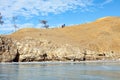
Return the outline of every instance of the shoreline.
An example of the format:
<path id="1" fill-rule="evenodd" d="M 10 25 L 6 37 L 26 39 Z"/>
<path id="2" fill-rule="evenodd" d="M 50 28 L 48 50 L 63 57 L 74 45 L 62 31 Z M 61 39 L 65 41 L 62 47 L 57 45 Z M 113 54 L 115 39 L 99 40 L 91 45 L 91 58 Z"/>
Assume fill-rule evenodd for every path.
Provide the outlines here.
<path id="1" fill-rule="evenodd" d="M 57 63 L 59 64 L 60 62 L 60 64 L 63 63 L 109 63 L 107 62 L 112 63 L 120 62 L 120 60 L 100 60 L 96 61 L 49 61 L 35 62 L 0 62 L 0 64 L 39 64 L 37 63 L 42 64 L 48 64 L 46 63 L 50 64 L 54 63 L 52 64 Z"/>

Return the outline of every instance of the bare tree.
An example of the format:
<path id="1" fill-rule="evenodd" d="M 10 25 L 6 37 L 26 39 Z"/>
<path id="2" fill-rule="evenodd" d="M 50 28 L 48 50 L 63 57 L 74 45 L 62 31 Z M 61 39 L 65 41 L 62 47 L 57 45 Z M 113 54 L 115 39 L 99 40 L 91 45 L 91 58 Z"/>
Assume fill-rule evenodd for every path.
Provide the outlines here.
<path id="1" fill-rule="evenodd" d="M 17 27 L 16 23 L 17 17 L 13 17 L 12 19 L 13 21 L 13 25 L 15 29 L 15 31 L 16 31 L 18 27 Z"/>
<path id="2" fill-rule="evenodd" d="M 47 22 L 49 21 L 43 20 L 41 20 L 40 23 L 41 23 L 45 26 L 42 26 L 47 29 L 48 27 L 49 29 L 49 25 L 47 25 Z"/>
<path id="3" fill-rule="evenodd" d="M 2 21 L 2 16 L 0 12 L 0 24 L 3 25 L 4 21 Z"/>

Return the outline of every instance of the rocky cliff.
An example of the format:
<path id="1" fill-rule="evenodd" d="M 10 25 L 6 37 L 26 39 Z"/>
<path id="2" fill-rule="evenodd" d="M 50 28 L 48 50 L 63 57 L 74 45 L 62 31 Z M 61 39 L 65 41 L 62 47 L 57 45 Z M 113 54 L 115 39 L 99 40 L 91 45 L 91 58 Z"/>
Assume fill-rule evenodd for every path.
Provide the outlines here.
<path id="1" fill-rule="evenodd" d="M 35 39 L 31 37 L 26 37 L 18 41 L 17 40 L 13 40 L 9 38 L 4 37 L 0 37 L 0 62 L 23 62 L 40 61 L 68 61 L 68 60 L 72 61 L 76 61 L 91 60 L 97 60 L 114 59 L 118 59 L 113 52 L 101 52 L 93 51 L 85 49 L 81 49 L 78 47 L 73 46 L 68 44 L 64 44 L 64 45 L 57 44 L 54 42 L 50 41 L 40 38 Z"/>
<path id="2" fill-rule="evenodd" d="M 14 41 L 13 42 L 11 38 L 7 38 L 2 36 L 0 36 L 0 62 L 13 62 L 11 61 L 17 62 L 18 60 L 18 59 L 17 56 L 18 58 L 17 51 L 17 47 Z"/>
<path id="3" fill-rule="evenodd" d="M 104 52 L 106 51 L 102 52 L 94 51 L 87 49 L 82 49 L 78 47 L 73 46 L 69 44 L 62 44 L 62 45 L 48 40 L 39 38 L 37 39 L 35 39 L 31 37 L 26 37 L 20 41 L 19 40 L 16 44 L 18 48 L 20 55 L 20 60 L 19 58 L 20 63 L 22 61 L 45 61 L 43 60 L 50 61 L 65 61 L 69 60 L 74 61 L 92 60 L 115 60 L 119 59 L 119 56 L 115 55 L 118 54 L 113 52 L 114 51 Z M 45 55 L 47 56 L 44 56 Z"/>
<path id="4" fill-rule="evenodd" d="M 83 54 L 81 53 L 80 52 L 79 48 L 72 47 L 71 45 L 67 44 L 63 45 L 57 44 L 51 41 L 49 41 L 45 39 L 39 38 L 35 39 L 31 37 L 25 37 L 25 38 L 17 42 L 16 43 L 18 49 L 20 54 L 20 58 L 19 61 L 42 61 L 47 60 L 47 61 L 51 60 L 55 61 L 54 60 L 62 61 L 67 60 L 73 60 L 75 58 L 82 59 Z M 44 56 L 45 55 L 47 56 Z"/>

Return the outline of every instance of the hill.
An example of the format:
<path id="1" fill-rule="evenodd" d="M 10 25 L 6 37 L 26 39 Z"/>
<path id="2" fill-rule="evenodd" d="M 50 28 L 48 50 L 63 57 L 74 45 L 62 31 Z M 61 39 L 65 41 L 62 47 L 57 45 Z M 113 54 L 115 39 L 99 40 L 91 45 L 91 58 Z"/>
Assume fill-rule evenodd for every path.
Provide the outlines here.
<path id="1" fill-rule="evenodd" d="M 11 37 L 19 40 L 27 36 L 29 36 L 35 38 L 45 38 L 45 39 L 53 41 L 61 44 L 65 44 L 67 43 L 72 45 L 81 47 L 82 48 L 86 48 L 94 50 L 102 51 L 106 50 L 111 51 L 119 51 L 120 53 L 120 17 L 107 17 L 99 19 L 94 22 L 89 23 L 80 25 L 66 27 L 64 28 L 45 29 L 40 29 L 28 28 L 22 29 L 10 35 Z"/>
<path id="2" fill-rule="evenodd" d="M 20 43 L 15 43 L 20 45 L 18 46 L 20 51 L 22 60 L 21 61 L 25 59 L 26 62 L 25 56 L 27 53 L 27 56 L 31 56 L 29 52 L 33 50 L 34 52 L 31 52 L 36 54 L 40 51 L 44 51 L 39 53 L 40 54 L 47 53 L 50 60 L 51 59 L 54 57 L 54 58 L 61 59 L 61 57 L 68 58 L 66 59 L 70 58 L 71 55 L 73 60 L 73 57 L 77 56 L 76 59 L 80 58 L 81 57 L 80 55 L 84 52 L 87 51 L 87 54 L 91 54 L 95 59 L 95 55 L 97 60 L 98 59 L 97 55 L 98 56 L 105 54 L 101 59 L 105 56 L 105 57 L 109 57 L 113 59 L 113 57 L 116 59 L 120 58 L 120 17 L 103 17 L 105 18 L 101 18 L 93 22 L 79 25 L 71 26 L 67 26 L 64 28 L 60 28 L 44 29 L 26 28 L 18 30 L 18 31 L 13 34 L 6 36 L 18 41 Z M 27 58 L 29 59 L 30 58 L 31 60 L 31 57 Z M 37 52 L 36 50 L 37 47 Z M 28 51 L 23 51 L 26 50 Z M 33 54 L 32 56 L 34 56 Z M 28 47 L 25 47 L 26 46 Z M 34 50 L 35 48 L 35 51 Z M 82 56 L 83 57 L 83 54 Z"/>

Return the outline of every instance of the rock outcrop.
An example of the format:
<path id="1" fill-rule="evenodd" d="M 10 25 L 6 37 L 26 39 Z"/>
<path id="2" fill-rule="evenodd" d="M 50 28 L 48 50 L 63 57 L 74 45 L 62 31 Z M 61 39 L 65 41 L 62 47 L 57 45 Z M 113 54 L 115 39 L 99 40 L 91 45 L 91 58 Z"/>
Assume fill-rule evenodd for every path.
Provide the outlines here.
<path id="1" fill-rule="evenodd" d="M 68 60 L 75 61 L 93 60 L 100 60 L 111 59 L 115 59 L 115 57 L 113 56 L 115 56 L 113 52 L 111 56 L 110 53 L 111 52 L 97 52 L 86 49 L 81 49 L 78 47 L 73 46 L 68 44 L 64 44 L 64 45 L 57 44 L 54 42 L 46 40 L 47 39 L 37 38 L 35 39 L 31 37 L 26 37 L 20 40 L 21 41 L 16 41 L 16 44 L 19 51 L 19 61 L 22 62 L 31 61 L 29 62 L 34 61 L 57 61 L 55 60 L 60 61 L 64 61 Z M 108 53 L 110 54 L 107 54 Z"/>
<path id="2" fill-rule="evenodd" d="M 10 62 L 14 61 L 15 58 L 17 54 L 17 50 L 16 52 L 17 49 L 17 46 L 16 45 L 12 40 L 12 39 L 1 36 L 0 37 L 0 62 Z"/>
<path id="3" fill-rule="evenodd" d="M 115 56 L 114 52 L 99 52 L 93 51 L 86 49 L 81 49 L 78 47 L 73 46 L 69 44 L 65 44 L 63 45 L 55 43 L 56 42 L 49 41 L 45 39 L 41 38 L 37 38 L 35 39 L 31 37 L 26 37 L 18 41 L 19 40 L 13 40 L 9 38 L 4 37 L 0 37 L 0 62 L 24 62 L 41 61 L 69 61 L 67 60 L 74 61 L 78 61 L 93 60 L 97 60 L 114 59 L 118 59 Z"/>
<path id="4" fill-rule="evenodd" d="M 76 48 L 76 49 L 72 47 L 73 46 L 67 44 L 63 45 L 55 44 L 54 42 L 39 38 L 40 39 L 34 39 L 30 37 L 27 37 L 17 42 L 16 43 L 17 46 L 20 54 L 20 59 L 18 60 L 22 62 L 23 61 L 44 61 L 44 59 L 47 60 L 64 60 L 68 59 L 70 60 L 76 57 L 77 58 L 82 58 L 82 54 L 80 52 L 78 48 Z"/>

